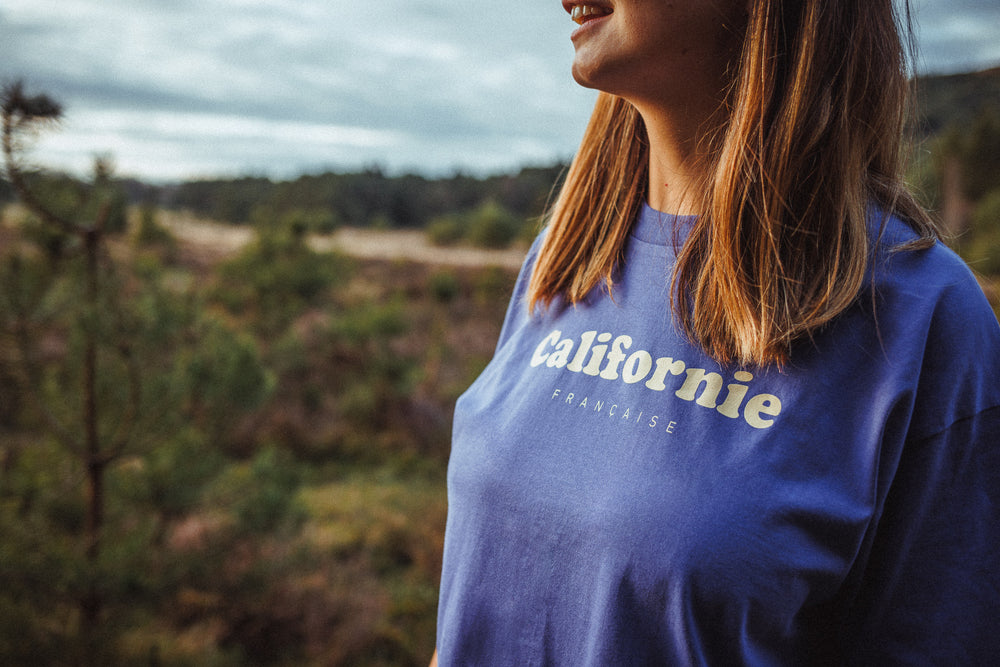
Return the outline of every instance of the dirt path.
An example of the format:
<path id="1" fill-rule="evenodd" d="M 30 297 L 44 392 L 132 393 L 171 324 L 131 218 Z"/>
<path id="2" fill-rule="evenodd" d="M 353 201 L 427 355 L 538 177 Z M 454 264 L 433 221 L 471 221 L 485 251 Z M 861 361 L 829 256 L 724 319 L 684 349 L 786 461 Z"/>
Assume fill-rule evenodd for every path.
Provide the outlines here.
<path id="1" fill-rule="evenodd" d="M 314 236 L 309 239 L 312 249 L 321 252 L 335 250 L 352 256 L 369 259 L 405 260 L 438 265 L 472 267 L 495 266 L 515 270 L 521 266 L 525 253 L 523 248 L 504 250 L 489 250 L 466 247 L 438 247 L 431 244 L 422 231 L 410 230 L 381 231 L 368 229 L 342 228 L 330 235 Z M 175 212 L 160 212 L 160 221 L 178 240 L 198 246 L 203 250 L 212 249 L 222 255 L 233 254 L 253 239 L 253 229 L 216 223 Z"/>
<path id="2" fill-rule="evenodd" d="M 156 220 L 180 241 L 197 246 L 201 249 L 210 249 L 216 251 L 222 256 L 233 254 L 242 248 L 253 239 L 254 233 L 251 228 L 217 223 L 197 218 L 191 215 L 169 211 L 158 211 Z"/>
<path id="3" fill-rule="evenodd" d="M 379 259 L 407 260 L 431 264 L 472 267 L 495 266 L 517 270 L 524 260 L 525 250 L 521 248 L 502 250 L 489 250 L 467 247 L 440 247 L 431 245 L 422 231 L 406 230 L 382 231 L 351 228 L 343 228 L 331 235 L 309 239 L 313 248 L 320 251 L 335 249 L 350 255 L 364 258 Z"/>

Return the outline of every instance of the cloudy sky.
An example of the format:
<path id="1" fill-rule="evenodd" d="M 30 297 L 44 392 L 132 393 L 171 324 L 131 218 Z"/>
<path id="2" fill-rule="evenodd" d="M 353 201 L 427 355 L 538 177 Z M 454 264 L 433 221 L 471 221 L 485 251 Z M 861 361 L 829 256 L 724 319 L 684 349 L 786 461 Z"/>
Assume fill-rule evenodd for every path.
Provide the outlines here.
<path id="1" fill-rule="evenodd" d="M 154 180 L 253 174 L 284 178 L 307 172 L 354 169 L 375 164 L 392 172 L 411 170 L 434 175 L 460 170 L 485 173 L 568 158 L 574 151 L 595 98 L 574 84 L 569 74 L 572 24 L 558 0 L 509 0 L 503 3 L 444 0 L 4 0 L 0 6 L 0 83 L 24 79 L 29 93 L 46 92 L 65 105 L 65 119 L 60 128 L 41 137 L 33 149 L 36 163 L 85 173 L 96 154 L 112 156 L 119 173 Z M 947 73 L 1000 66 L 1000 0 L 915 0 L 923 72 Z"/>

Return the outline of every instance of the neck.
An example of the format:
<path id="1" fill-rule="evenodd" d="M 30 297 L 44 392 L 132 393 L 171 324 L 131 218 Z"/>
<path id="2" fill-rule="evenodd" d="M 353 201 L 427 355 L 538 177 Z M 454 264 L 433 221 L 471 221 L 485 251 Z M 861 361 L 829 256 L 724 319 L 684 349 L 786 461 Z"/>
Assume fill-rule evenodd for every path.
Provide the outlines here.
<path id="1" fill-rule="evenodd" d="M 692 104 L 679 109 L 671 109 L 653 105 L 636 105 L 646 128 L 649 145 L 649 165 L 648 202 L 651 207 L 662 212 L 688 215 L 700 213 L 704 185 L 707 179 L 710 162 L 707 152 L 706 129 L 712 126 L 711 120 L 717 107 L 713 105 L 706 110 L 696 110 Z"/>

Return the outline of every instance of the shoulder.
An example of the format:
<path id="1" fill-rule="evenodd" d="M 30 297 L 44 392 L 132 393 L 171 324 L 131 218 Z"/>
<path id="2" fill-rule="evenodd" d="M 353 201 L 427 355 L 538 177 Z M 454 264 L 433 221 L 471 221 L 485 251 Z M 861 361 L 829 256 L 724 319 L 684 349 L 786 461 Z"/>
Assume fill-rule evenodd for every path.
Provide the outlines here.
<path id="1" fill-rule="evenodd" d="M 546 235 L 547 227 L 540 231 L 531 244 L 520 269 L 512 296 L 512 304 L 523 302 L 526 298 L 533 273 Z"/>
<path id="2" fill-rule="evenodd" d="M 873 219 L 873 226 L 876 230 L 870 273 L 870 285 L 882 299 L 894 298 L 911 304 L 915 302 L 924 305 L 916 311 L 927 314 L 929 306 L 933 306 L 931 312 L 937 316 L 962 314 L 974 315 L 990 328 L 997 322 L 980 285 L 973 272 L 957 254 L 939 240 L 926 247 L 911 247 L 920 238 L 906 222 L 895 216 L 889 216 L 882 227 L 880 218 Z"/>
<path id="3" fill-rule="evenodd" d="M 508 340 L 513 330 L 529 316 L 527 303 L 531 279 L 546 232 L 547 227 L 537 235 L 530 247 L 520 269 L 508 306 L 497 345 L 498 350 Z"/>
<path id="4" fill-rule="evenodd" d="M 892 216 L 887 220 L 873 256 L 870 285 L 859 297 L 874 305 L 874 324 L 879 343 L 892 352 L 896 363 L 911 365 L 917 380 L 915 399 L 923 414 L 916 417 L 926 432 L 935 432 L 952 422 L 1000 406 L 1000 324 L 974 274 L 960 257 L 939 240 L 928 247 L 909 249 L 906 245 L 917 240 L 917 235 L 904 221 Z"/>
<path id="5" fill-rule="evenodd" d="M 540 253 L 543 245 L 547 236 L 548 226 L 546 226 L 541 229 L 532 242 L 526 255 L 521 271 L 522 275 L 526 273 L 529 277 Z"/>

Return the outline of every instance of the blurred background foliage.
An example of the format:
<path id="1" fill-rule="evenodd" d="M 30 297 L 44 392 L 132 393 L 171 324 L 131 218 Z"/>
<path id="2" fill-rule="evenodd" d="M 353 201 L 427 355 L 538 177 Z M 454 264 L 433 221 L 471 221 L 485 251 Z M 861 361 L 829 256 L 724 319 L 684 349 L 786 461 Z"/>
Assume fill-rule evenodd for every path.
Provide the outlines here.
<path id="1" fill-rule="evenodd" d="M 439 266 L 415 261 L 365 259 L 317 249 L 310 240 L 348 227 L 423 230 L 435 245 L 523 248 L 534 233 L 564 166 L 533 167 L 489 178 L 389 176 L 374 168 L 359 173 L 310 175 L 286 182 L 249 178 L 152 185 L 115 177 L 101 160 L 89 181 L 19 167 L 25 186 L 62 226 L 17 200 L 11 177 L 0 183 L 0 511 L 0 664 L 67 665 L 424 665 L 433 649 L 437 591 L 446 508 L 445 473 L 453 402 L 489 361 L 515 276 L 512 268 Z M 1000 73 L 995 71 L 923 81 L 911 181 L 944 222 L 948 241 L 971 263 L 996 307 L 992 278 L 1000 273 Z M 208 248 L 174 236 L 164 218 L 179 212 L 247 230 L 250 240 L 236 248 Z"/>

